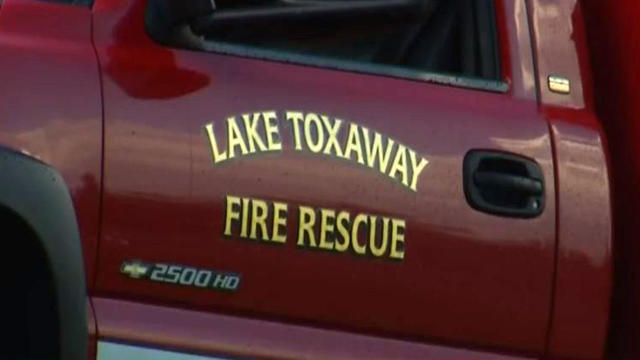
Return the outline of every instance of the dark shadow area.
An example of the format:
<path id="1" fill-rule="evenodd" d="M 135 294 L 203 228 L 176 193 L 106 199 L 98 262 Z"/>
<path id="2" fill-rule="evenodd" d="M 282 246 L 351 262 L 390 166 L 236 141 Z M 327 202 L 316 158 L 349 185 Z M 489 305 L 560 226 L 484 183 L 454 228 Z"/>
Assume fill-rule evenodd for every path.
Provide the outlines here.
<path id="1" fill-rule="evenodd" d="M 3 255 L 0 264 L 0 271 L 3 275 L 2 285 L 2 295 L 0 299 L 0 317 L 3 330 L 0 342 L 0 359 L 58 359 L 60 353 L 59 342 L 60 336 L 57 301 L 49 266 L 49 261 L 35 236 L 21 219 L 11 211 L 0 208 L 0 226 L 3 230 Z"/>

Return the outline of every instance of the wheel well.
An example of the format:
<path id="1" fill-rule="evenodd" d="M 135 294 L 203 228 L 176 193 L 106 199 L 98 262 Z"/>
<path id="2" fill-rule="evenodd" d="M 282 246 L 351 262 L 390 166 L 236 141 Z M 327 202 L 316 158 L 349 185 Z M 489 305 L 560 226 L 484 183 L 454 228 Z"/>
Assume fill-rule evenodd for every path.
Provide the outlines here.
<path id="1" fill-rule="evenodd" d="M 17 214 L 6 208 L 0 207 L 0 230 L 3 234 L 0 239 L 3 239 L 0 260 L 0 273 L 3 279 L 2 291 L 0 297 L 0 326 L 3 334 L 0 341 L 0 358 L 16 359 L 21 358 L 38 358 L 49 359 L 60 358 L 60 334 L 57 298 L 49 259 L 39 240 L 28 224 Z"/>

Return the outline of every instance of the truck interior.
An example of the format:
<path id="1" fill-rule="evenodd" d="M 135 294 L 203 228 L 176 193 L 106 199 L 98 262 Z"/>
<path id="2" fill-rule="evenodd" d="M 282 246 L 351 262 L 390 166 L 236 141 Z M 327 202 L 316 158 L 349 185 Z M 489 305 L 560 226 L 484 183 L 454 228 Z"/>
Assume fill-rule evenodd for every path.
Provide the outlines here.
<path id="1" fill-rule="evenodd" d="M 446 74 L 460 77 L 499 81 L 501 76 L 497 41 L 494 2 L 490 0 L 303 0 L 217 0 L 213 10 L 174 8 L 182 5 L 168 5 L 162 1 L 150 1 L 147 15 L 147 28 L 152 37 L 159 42 L 179 47 L 312 65 L 375 73 L 395 73 L 391 69 L 409 70 L 419 73 Z M 186 24 L 190 31 L 183 31 Z"/>

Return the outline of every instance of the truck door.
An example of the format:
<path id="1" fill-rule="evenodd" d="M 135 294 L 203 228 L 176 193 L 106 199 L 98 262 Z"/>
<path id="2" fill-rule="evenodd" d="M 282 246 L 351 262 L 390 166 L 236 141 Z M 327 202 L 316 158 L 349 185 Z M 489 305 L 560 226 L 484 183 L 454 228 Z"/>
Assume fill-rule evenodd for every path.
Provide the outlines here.
<path id="1" fill-rule="evenodd" d="M 217 2 L 216 10 L 180 13 L 161 1 L 127 0 L 96 0 L 94 11 L 95 42 L 100 59 L 104 86 L 105 142 L 103 218 L 95 303 L 100 334 L 109 338 L 134 344 L 237 357 L 267 357 L 285 347 L 330 348 L 332 343 L 313 347 L 313 339 L 292 337 L 268 349 L 248 346 L 231 351 L 223 339 L 192 340 L 222 325 L 212 322 L 187 325 L 178 314 L 231 315 L 225 320 L 248 318 L 300 327 L 434 345 L 441 349 L 457 347 L 521 354 L 543 353 L 551 300 L 555 237 L 554 165 L 548 123 L 538 109 L 524 1 L 361 1 Z M 120 299 L 120 310 L 135 305 L 125 323 L 108 322 L 119 313 L 108 298 Z M 135 326 L 137 320 L 155 324 L 149 333 L 119 330 L 117 326 Z M 255 338 L 249 330 L 237 335 L 251 345 Z M 161 319 L 148 314 L 165 314 L 174 315 Z M 194 336 L 177 336 L 182 330 Z"/>

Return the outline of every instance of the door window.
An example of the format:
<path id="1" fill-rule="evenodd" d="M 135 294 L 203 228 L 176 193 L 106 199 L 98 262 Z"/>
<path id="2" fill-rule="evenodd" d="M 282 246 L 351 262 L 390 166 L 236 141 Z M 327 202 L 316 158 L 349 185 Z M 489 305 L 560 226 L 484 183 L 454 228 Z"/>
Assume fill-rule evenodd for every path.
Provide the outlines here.
<path id="1" fill-rule="evenodd" d="M 218 52 L 369 73 L 374 73 L 504 91 L 505 87 L 500 81 L 499 60 L 495 26 L 493 0 L 457 0 L 453 1 L 419 0 L 222 0 L 216 2 L 213 10 L 195 8 L 195 1 L 169 5 L 162 1 L 152 1 L 148 9 L 147 27 L 156 40 L 169 45 Z"/>

